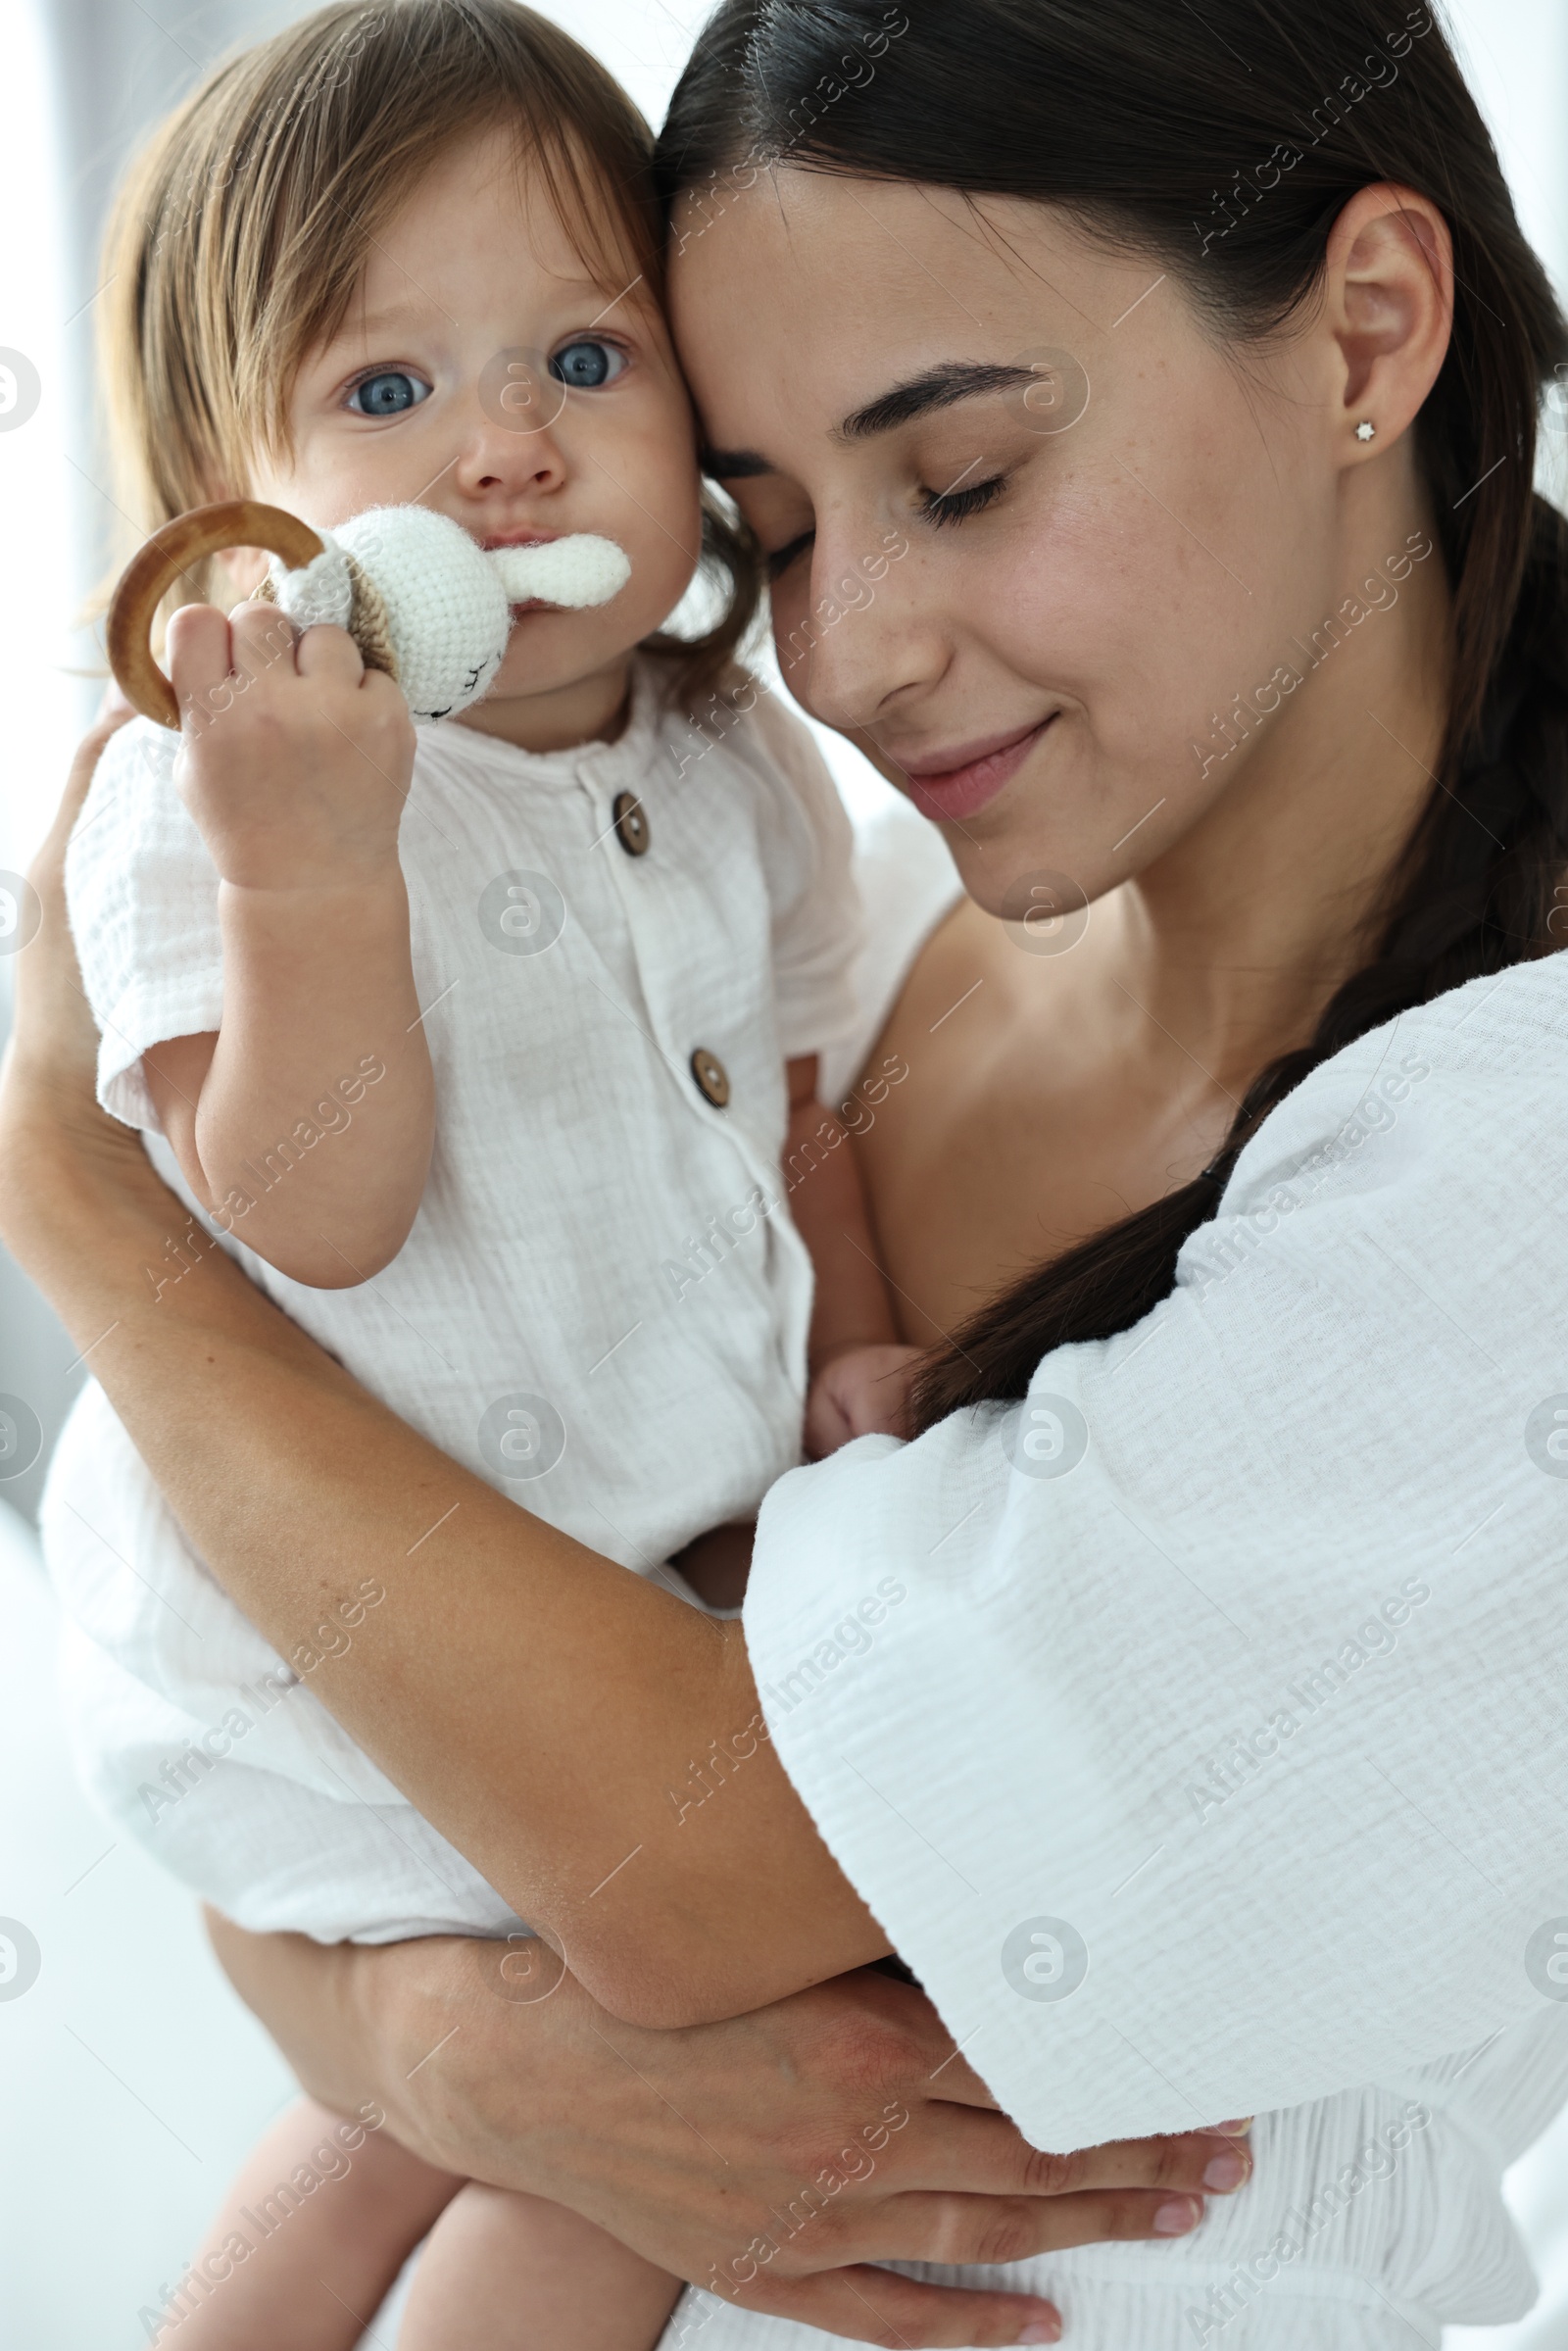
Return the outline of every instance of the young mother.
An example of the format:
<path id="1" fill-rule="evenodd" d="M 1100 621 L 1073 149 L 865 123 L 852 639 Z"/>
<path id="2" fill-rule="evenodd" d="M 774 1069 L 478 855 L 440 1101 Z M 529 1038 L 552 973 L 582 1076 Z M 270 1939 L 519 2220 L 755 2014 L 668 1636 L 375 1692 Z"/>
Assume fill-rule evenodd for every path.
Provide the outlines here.
<path id="1" fill-rule="evenodd" d="M 804 703 L 858 741 L 948 837 L 971 900 L 924 944 L 883 1033 L 911 1072 L 863 1144 L 880 1232 L 913 1341 L 953 1332 L 926 1377 L 917 1443 L 870 1440 L 784 1482 L 763 1511 L 742 1641 L 514 1509 L 386 1416 L 215 1256 L 155 1304 L 143 1273 L 171 1229 L 168 1197 L 88 1105 L 90 1047 L 49 933 L 31 953 L 6 1104 L 7 1234 L 62 1308 L 213 1571 L 284 1650 L 372 1565 L 388 1602 L 314 1681 L 325 1704 L 568 1963 L 503 1977 L 492 1945 L 342 1953 L 221 1937 L 237 1979 L 326 2099 L 374 2094 L 436 2161 L 560 2195 L 685 2273 L 812 2326 L 916 2343 L 1000 2340 L 1038 2312 L 1004 2296 L 978 2312 L 845 2259 L 1017 2256 L 1071 2236 L 988 2194 L 1027 2188 L 953 2043 L 1037 2146 L 1058 2149 L 1319 2100 L 1259 2125 L 1257 2177 L 1182 2245 L 1058 2254 L 1010 2281 L 1056 2293 L 1082 2341 L 1380 2345 L 1522 2308 L 1529 2283 L 1494 2192 L 1498 2167 L 1568 2092 L 1560 1649 L 1568 1384 L 1551 1320 L 1568 1273 L 1557 1197 L 1568 1094 L 1568 969 L 1549 959 L 1568 849 L 1568 533 L 1531 490 L 1538 398 L 1568 339 L 1443 37 L 1423 8 L 1324 0 L 1287 25 L 1262 0 L 1214 0 L 1175 18 L 1155 0 L 936 0 L 908 17 L 856 0 L 737 1 L 704 35 L 666 127 L 674 312 L 714 465 L 770 554 L 781 657 Z M 895 2168 L 793 2228 L 803 2189 L 922 2069 L 957 2085 L 924 2178 Z M 932 1995 L 951 2038 L 891 1982 L 825 1985 L 895 1945 Z M 682 2115 L 662 2138 L 618 2085 L 637 2071 Z M 803 2099 L 814 2000 L 831 2052 Z M 770 2158 L 753 2138 L 774 2096 L 787 2102 Z M 954 1333 L 977 1296 L 1048 1259 Z"/>

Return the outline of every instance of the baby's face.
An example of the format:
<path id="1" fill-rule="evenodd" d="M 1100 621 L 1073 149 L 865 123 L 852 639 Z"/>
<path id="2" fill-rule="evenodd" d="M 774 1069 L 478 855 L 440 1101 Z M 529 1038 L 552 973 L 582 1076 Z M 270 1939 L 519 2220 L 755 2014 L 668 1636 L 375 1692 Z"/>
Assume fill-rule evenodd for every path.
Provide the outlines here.
<path id="1" fill-rule="evenodd" d="M 427 176 L 374 246 L 342 329 L 306 359 L 290 400 L 292 450 L 253 467 L 249 493 L 328 527 L 376 505 L 420 504 L 453 517 L 482 546 L 536 543 L 578 532 L 613 539 L 630 558 L 631 579 L 608 606 L 579 612 L 520 607 L 501 669 L 475 718 L 502 733 L 547 712 L 559 699 L 569 740 L 570 712 L 599 680 L 617 691 L 627 650 L 665 621 L 689 582 L 700 551 L 700 495 L 691 412 L 662 317 L 642 286 L 606 288 L 589 280 L 534 170 L 515 171 L 510 137 L 493 131 L 456 148 Z"/>

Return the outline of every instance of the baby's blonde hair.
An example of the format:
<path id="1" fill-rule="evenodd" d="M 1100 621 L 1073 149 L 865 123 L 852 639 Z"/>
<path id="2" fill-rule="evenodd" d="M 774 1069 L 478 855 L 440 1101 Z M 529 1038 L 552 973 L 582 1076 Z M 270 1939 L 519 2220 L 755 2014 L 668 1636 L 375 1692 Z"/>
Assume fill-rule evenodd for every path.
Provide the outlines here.
<path id="1" fill-rule="evenodd" d="M 255 451 L 287 449 L 289 394 L 306 354 L 341 326 L 375 240 L 426 173 L 453 145 L 496 124 L 514 126 L 519 160 L 538 160 L 579 259 L 611 298 L 633 285 L 652 302 L 662 298 L 662 226 L 652 175 L 652 132 L 608 70 L 559 26 L 514 0 L 341 0 L 221 65 L 162 125 L 132 164 L 107 223 L 98 349 L 119 507 L 141 535 L 192 507 L 242 487 Z M 648 648 L 674 659 L 681 690 L 695 697 L 722 680 L 756 609 L 761 579 L 755 548 L 710 497 L 705 497 L 704 563 L 729 586 L 723 618 L 697 643 L 655 637 Z M 199 599 L 209 582 L 197 575 L 173 601 Z"/>

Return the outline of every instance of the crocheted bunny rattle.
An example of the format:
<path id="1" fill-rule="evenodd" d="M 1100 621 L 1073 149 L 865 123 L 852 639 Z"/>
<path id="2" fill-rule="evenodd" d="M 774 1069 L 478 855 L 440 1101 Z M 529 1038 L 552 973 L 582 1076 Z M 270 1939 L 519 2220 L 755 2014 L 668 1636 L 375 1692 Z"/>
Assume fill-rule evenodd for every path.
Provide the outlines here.
<path id="1" fill-rule="evenodd" d="M 345 626 L 354 635 L 367 665 L 388 671 L 403 689 L 416 722 L 429 722 L 462 710 L 482 697 L 500 667 L 513 622 L 513 607 L 530 602 L 580 610 L 609 603 L 631 574 L 623 549 L 602 537 L 580 533 L 536 545 L 481 550 L 457 522 L 428 509 L 400 505 L 370 510 L 334 529 L 318 531 L 280 508 L 241 499 L 200 508 L 175 518 L 147 540 L 118 584 L 107 620 L 111 669 L 127 698 L 141 713 L 176 731 L 180 721 L 176 696 L 150 651 L 150 628 L 158 605 L 179 574 L 201 558 L 237 546 L 265 547 L 274 559 L 261 592 L 302 628 L 323 621 Z"/>

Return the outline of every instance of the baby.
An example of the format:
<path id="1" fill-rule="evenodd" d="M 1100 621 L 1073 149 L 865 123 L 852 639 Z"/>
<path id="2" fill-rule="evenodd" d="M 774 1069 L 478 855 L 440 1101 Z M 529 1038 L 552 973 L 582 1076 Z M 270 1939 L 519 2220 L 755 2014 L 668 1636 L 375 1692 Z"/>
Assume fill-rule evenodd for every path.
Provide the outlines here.
<path id="1" fill-rule="evenodd" d="M 297 633 L 269 604 L 182 609 L 167 639 L 182 732 L 133 723 L 107 750 L 69 854 L 71 916 L 101 1035 L 100 1100 L 132 1125 L 193 1214 L 149 1278 L 157 1292 L 221 1244 L 320 1342 L 417 1429 L 517 1501 L 636 1571 L 736 1597 L 718 1579 L 767 1486 L 800 1458 L 809 1368 L 813 1449 L 894 1419 L 903 1366 L 852 1156 L 814 1094 L 817 1055 L 843 1028 L 858 917 L 843 809 L 807 733 L 733 664 L 756 592 L 748 546 L 701 493 L 691 417 L 659 305 L 661 240 L 646 126 L 609 75 L 560 29 L 509 0 L 332 7 L 222 68 L 162 130 L 130 178 L 111 243 L 106 388 L 132 493 L 149 524 L 215 497 L 258 497 L 327 528 L 372 507 L 423 505 L 491 550 L 593 533 L 624 550 L 630 577 L 599 608 L 521 607 L 486 698 L 416 734 L 401 690 L 332 626 Z M 526 1926 L 350 1742 L 307 1687 L 321 1654 L 375 1635 L 373 1575 L 282 1661 L 226 1601 L 194 1556 L 99 1391 L 88 1389 L 61 1444 L 45 1507 L 46 1552 L 67 1608 L 66 1697 L 85 1774 L 101 1803 L 241 1925 L 374 1942 L 444 1932 L 498 1937 L 494 1989 L 510 1997 L 504 1939 Z M 160 2341 L 348 2345 L 429 2219 L 429 2177 L 382 2135 L 339 2129 L 322 2178 L 320 2115 L 303 2107 L 274 2131 L 168 2306 Z M 677 2283 L 564 2209 L 468 2184 L 438 2221 L 403 2325 L 406 2351 L 534 2343 L 638 2351 L 662 2331 Z M 661 633 L 704 554 L 730 591 L 720 619 L 696 641 Z M 321 2286 L 350 2232 L 361 2309 Z M 433 1581 L 459 1526 L 409 1526 Z M 218 585 L 255 591 L 267 558 L 238 550 Z"/>

